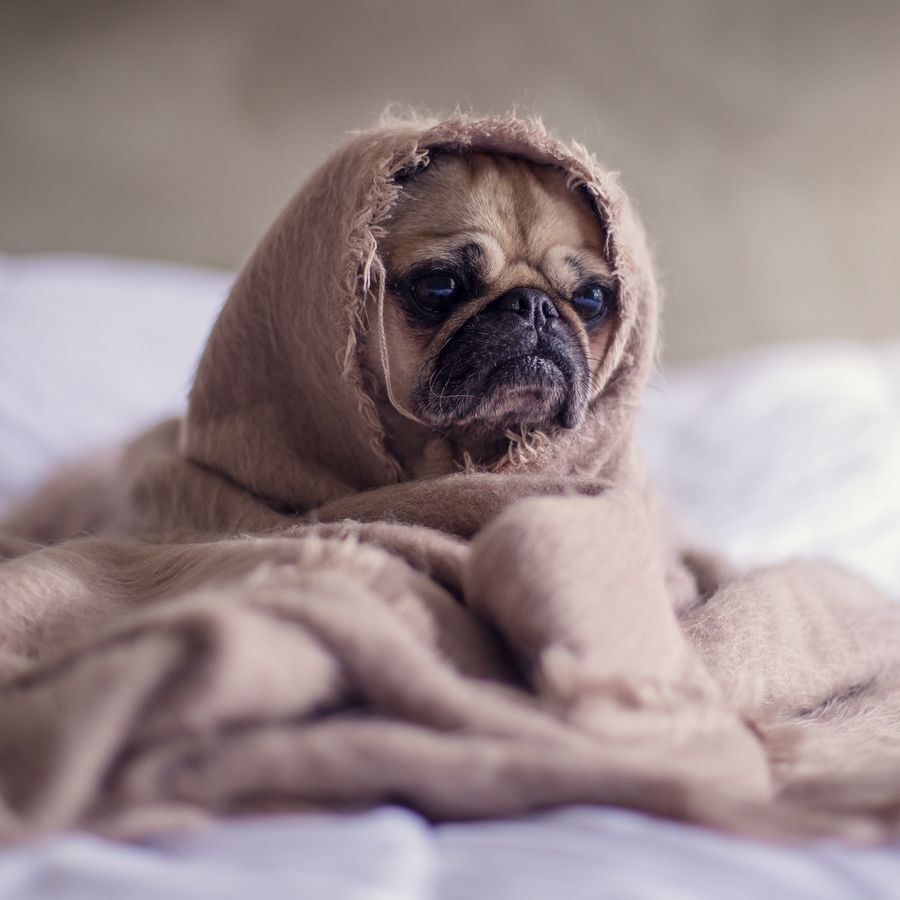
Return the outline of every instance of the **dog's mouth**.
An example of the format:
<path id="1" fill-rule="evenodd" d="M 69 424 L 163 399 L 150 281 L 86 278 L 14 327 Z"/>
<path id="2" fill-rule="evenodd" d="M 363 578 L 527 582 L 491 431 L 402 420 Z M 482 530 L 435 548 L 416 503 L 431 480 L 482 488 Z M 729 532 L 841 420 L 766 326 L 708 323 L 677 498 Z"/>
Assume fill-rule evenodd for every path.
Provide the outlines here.
<path id="1" fill-rule="evenodd" d="M 503 391 L 509 394 L 510 401 L 520 396 L 524 399 L 531 395 L 533 402 L 539 402 L 549 392 L 554 393 L 558 390 L 566 391 L 567 383 L 564 371 L 552 356 L 533 352 L 512 357 L 495 365 L 485 379 L 485 389 L 492 392 Z"/>
<path id="2" fill-rule="evenodd" d="M 563 368 L 551 356 L 534 353 L 529 353 L 508 359 L 496 366 L 486 379 L 483 403 L 475 411 L 474 419 L 482 418 L 519 425 L 542 424 L 557 418 L 561 410 L 565 408 L 570 392 L 570 383 Z"/>
<path id="3" fill-rule="evenodd" d="M 586 365 L 579 347 L 576 353 L 566 353 L 552 341 L 538 340 L 530 347 L 506 353 L 499 360 L 494 353 L 484 352 L 483 347 L 471 347 L 462 339 L 455 347 L 451 342 L 435 363 L 433 376 L 418 389 L 417 414 L 435 427 L 464 426 L 481 423 L 498 428 L 545 425 L 555 421 L 567 428 L 575 427 L 582 420 L 586 403 Z"/>
<path id="4" fill-rule="evenodd" d="M 496 365 L 490 375 L 491 379 L 497 379 L 517 381 L 527 381 L 531 380 L 544 381 L 550 378 L 558 378 L 563 376 L 563 372 L 554 360 L 548 355 L 536 353 L 526 353 L 501 362 Z"/>

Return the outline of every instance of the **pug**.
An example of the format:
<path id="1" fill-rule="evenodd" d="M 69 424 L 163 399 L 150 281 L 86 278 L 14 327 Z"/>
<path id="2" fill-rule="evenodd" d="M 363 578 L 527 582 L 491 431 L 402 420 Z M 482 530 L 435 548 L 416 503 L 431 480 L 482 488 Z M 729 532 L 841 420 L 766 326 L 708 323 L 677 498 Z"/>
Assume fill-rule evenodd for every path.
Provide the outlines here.
<path id="1" fill-rule="evenodd" d="M 603 229 L 587 198 L 570 188 L 562 170 L 514 158 L 484 153 L 443 153 L 406 182 L 378 245 L 384 272 L 382 303 L 369 305 L 369 317 L 377 320 L 366 346 L 367 367 L 382 413 L 395 426 L 388 429 L 393 450 L 413 476 L 434 473 L 428 459 L 429 433 L 439 435 L 455 456 L 488 465 L 503 454 L 511 436 L 579 427 L 594 393 L 594 376 L 610 343 L 617 321 L 616 284 L 607 259 Z M 406 427 L 412 419 L 420 428 Z"/>

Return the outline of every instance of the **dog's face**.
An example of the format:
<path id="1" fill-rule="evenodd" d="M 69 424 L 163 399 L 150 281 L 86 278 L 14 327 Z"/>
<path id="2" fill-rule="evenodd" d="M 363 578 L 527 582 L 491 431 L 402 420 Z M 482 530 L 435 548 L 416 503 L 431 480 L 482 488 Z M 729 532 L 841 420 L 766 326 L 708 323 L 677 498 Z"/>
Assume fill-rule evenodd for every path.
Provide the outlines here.
<path id="1" fill-rule="evenodd" d="M 449 155 L 440 156 L 407 184 L 378 245 L 388 275 L 384 309 L 384 340 L 391 390 L 396 401 L 430 427 L 442 431 L 463 430 L 501 434 L 512 427 L 573 428 L 582 422 L 592 391 L 592 378 L 606 350 L 616 321 L 616 298 L 600 226 L 586 199 L 568 188 L 564 174 L 555 168 L 491 154 Z M 379 340 L 368 341 L 370 372 L 385 374 Z"/>

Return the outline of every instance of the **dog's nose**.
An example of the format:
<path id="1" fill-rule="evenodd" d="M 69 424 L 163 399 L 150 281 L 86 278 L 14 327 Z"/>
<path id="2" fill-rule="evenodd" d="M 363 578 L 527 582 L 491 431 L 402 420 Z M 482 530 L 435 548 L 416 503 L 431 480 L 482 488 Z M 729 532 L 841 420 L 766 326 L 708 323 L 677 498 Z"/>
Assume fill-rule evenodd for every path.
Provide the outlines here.
<path id="1" fill-rule="evenodd" d="M 507 292 L 497 299 L 493 305 L 499 311 L 507 311 L 514 312 L 520 315 L 537 329 L 543 328 L 548 319 L 558 318 L 559 314 L 553 303 L 546 293 L 534 288 L 517 287 Z"/>

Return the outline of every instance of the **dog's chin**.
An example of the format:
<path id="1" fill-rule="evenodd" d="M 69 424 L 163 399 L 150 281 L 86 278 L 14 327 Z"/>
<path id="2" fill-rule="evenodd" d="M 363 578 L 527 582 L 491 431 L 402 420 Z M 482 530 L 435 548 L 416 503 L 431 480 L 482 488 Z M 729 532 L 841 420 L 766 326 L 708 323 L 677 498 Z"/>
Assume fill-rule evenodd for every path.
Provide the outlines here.
<path id="1" fill-rule="evenodd" d="M 568 394 L 568 386 L 564 375 L 556 363 L 546 357 L 530 354 L 506 361 L 497 366 L 485 381 L 484 390 L 470 421 L 494 422 L 506 425 L 544 425 L 558 418 L 566 402 Z"/>
<path id="2" fill-rule="evenodd" d="M 571 378 L 555 360 L 539 353 L 527 353 L 495 363 L 488 364 L 469 374 L 453 393 L 431 393 L 429 401 L 419 404 L 418 415 L 435 428 L 473 428 L 480 430 L 501 432 L 522 427 L 545 427 L 556 424 L 568 428 L 576 427 L 583 417 L 583 410 L 577 402 Z"/>

